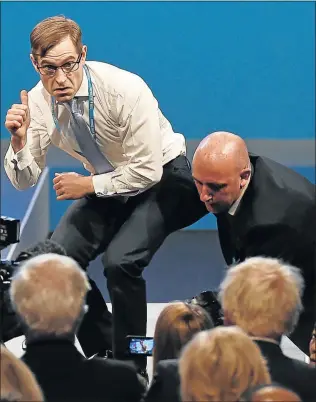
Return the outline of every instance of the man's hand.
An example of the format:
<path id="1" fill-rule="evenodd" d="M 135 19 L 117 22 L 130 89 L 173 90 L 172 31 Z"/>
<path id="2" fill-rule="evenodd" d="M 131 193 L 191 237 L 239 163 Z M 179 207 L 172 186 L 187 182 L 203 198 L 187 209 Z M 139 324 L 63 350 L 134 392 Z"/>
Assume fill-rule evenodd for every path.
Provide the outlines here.
<path id="1" fill-rule="evenodd" d="M 22 90 L 20 94 L 21 102 L 20 104 L 15 104 L 9 109 L 7 113 L 5 122 L 5 126 L 11 134 L 11 142 L 14 152 L 17 152 L 25 146 L 26 140 L 27 130 L 30 124 L 30 115 L 28 103 L 28 94 L 26 90 Z"/>
<path id="2" fill-rule="evenodd" d="M 53 180 L 54 185 L 53 187 L 56 192 L 57 200 L 72 200 L 82 198 L 88 194 L 95 193 L 94 188 L 92 180 L 92 176 L 85 176 L 72 172 L 68 173 L 56 173 L 55 176 L 56 176 Z"/>

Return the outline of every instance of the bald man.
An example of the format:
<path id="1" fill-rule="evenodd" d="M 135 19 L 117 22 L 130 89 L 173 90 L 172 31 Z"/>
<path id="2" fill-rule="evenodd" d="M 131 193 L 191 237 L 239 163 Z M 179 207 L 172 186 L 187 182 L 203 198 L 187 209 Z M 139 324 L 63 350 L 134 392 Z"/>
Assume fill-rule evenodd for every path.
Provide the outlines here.
<path id="1" fill-rule="evenodd" d="M 305 280 L 305 289 L 303 297 L 304 309 L 297 326 L 291 336 L 292 341 L 308 355 L 309 342 L 315 320 L 316 271 L 316 220 L 315 185 L 294 171 L 268 158 L 249 153 L 244 140 L 235 134 L 226 132 L 215 132 L 206 137 L 199 145 L 193 157 L 192 172 L 201 200 L 206 206 L 207 210 L 216 216 L 221 247 L 226 263 L 229 265 L 252 256 L 264 256 L 280 258 L 301 269 Z"/>

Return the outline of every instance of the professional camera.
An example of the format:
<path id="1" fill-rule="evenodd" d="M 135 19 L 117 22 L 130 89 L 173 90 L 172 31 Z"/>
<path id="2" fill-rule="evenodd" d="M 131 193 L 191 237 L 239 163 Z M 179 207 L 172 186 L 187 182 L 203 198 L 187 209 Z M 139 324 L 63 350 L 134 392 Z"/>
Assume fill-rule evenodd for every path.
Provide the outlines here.
<path id="1" fill-rule="evenodd" d="M 0 250 L 1 250 L 10 245 L 19 242 L 20 238 L 20 220 L 4 216 L 1 216 L 0 221 Z"/>
<path id="2" fill-rule="evenodd" d="M 220 326 L 224 324 L 224 320 L 221 305 L 218 299 L 218 292 L 214 291 L 204 291 L 196 296 L 185 301 L 190 304 L 194 304 L 198 305 L 206 310 L 212 319 L 215 327 Z"/>
<path id="3" fill-rule="evenodd" d="M 4 342 L 24 334 L 22 326 L 20 321 L 12 307 L 10 299 L 9 292 L 12 277 L 19 264 L 18 262 L 12 261 L 0 261 L 0 283 L 1 311 L 0 340 Z"/>

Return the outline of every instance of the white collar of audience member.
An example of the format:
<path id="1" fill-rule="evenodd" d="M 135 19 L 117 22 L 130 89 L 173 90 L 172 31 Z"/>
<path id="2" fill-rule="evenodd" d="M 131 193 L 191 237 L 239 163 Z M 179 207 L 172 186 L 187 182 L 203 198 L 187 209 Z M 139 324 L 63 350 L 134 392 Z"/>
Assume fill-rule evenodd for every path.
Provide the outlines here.
<path id="1" fill-rule="evenodd" d="M 234 216 L 245 192 L 250 182 L 252 171 L 252 166 L 250 166 L 251 171 L 247 182 L 243 189 L 242 189 L 241 193 L 239 197 L 231 206 L 228 212 L 230 215 Z"/>
<path id="2" fill-rule="evenodd" d="M 281 343 L 276 340 L 271 338 L 257 337 L 251 337 L 252 340 L 257 341 L 262 341 L 276 344 L 277 345 L 281 345 L 279 344 Z"/>

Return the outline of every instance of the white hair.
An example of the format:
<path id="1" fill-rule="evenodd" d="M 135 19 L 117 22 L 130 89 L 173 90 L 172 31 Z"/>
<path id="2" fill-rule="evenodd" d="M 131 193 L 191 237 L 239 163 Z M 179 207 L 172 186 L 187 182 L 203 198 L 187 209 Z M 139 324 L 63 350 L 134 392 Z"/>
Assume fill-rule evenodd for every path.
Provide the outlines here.
<path id="1" fill-rule="evenodd" d="M 72 258 L 55 254 L 44 254 L 30 259 L 23 263 L 16 274 L 13 278 L 10 290 L 10 294 L 12 305 L 30 330 L 46 333 L 56 334 L 63 334 L 72 332 L 75 328 L 82 315 L 85 303 L 86 295 L 90 287 L 86 274 Z"/>
<path id="2" fill-rule="evenodd" d="M 284 263 L 279 259 L 259 257 L 252 257 L 239 264 L 228 269 L 226 276 L 220 286 L 219 298 L 220 298 L 225 315 L 228 320 L 242 328 L 249 334 L 253 336 L 257 336 L 268 337 L 266 336 L 278 337 L 282 335 L 291 333 L 294 329 L 296 325 L 300 314 L 303 308 L 301 298 L 304 287 L 304 281 L 299 269 L 290 265 Z"/>

